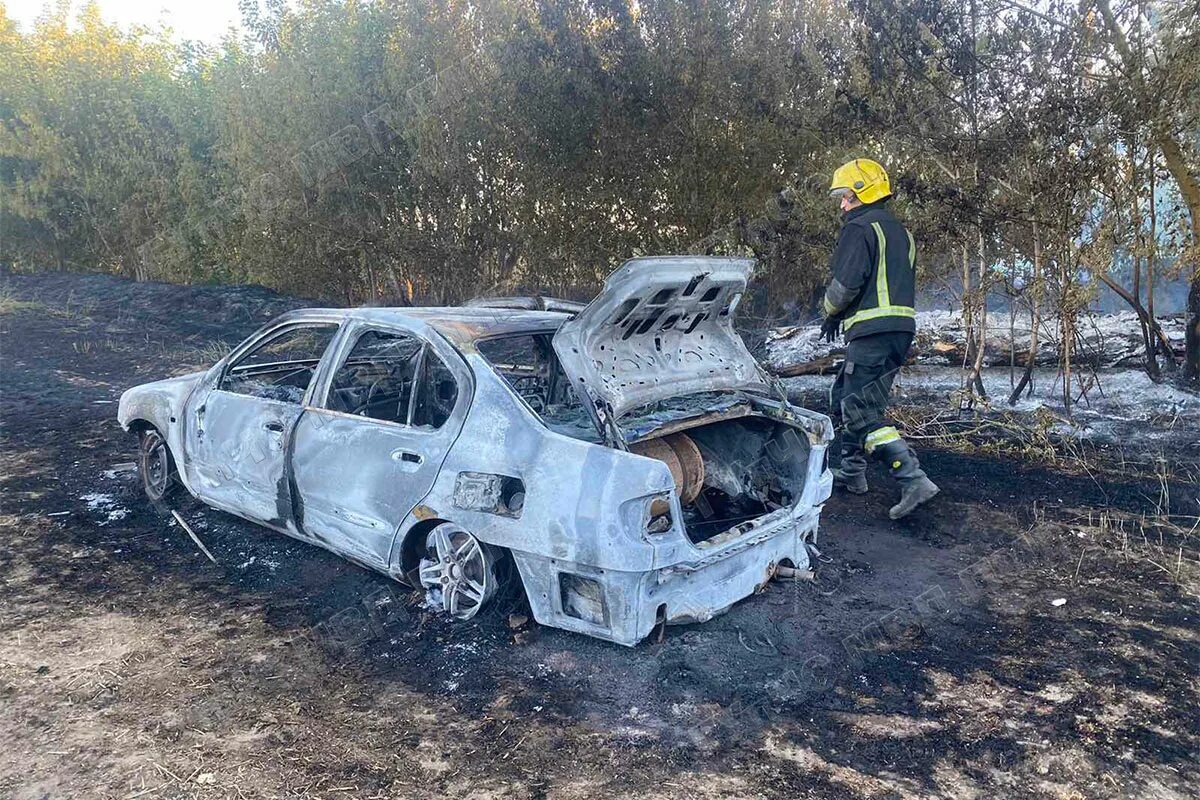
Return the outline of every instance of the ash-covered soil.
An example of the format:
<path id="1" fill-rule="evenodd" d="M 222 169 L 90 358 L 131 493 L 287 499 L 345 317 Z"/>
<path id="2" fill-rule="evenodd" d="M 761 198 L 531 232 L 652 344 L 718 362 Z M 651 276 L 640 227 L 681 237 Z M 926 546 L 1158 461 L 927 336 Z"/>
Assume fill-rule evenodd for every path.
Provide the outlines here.
<path id="1" fill-rule="evenodd" d="M 129 385 L 206 365 L 271 316 L 303 303 L 256 288 L 138 284 L 101 276 L 0 276 L 0 737 L 0 797 L 721 797 L 1194 797 L 1200 794 L 1200 610 L 1195 523 L 1199 490 L 1183 471 L 1161 482 L 1112 474 L 1070 474 L 930 449 L 921 455 L 944 494 L 904 524 L 885 519 L 894 491 L 880 472 L 867 498 L 832 498 L 823 515 L 820 567 L 815 582 L 777 582 L 709 624 L 676 628 L 631 650 L 521 621 L 517 603 L 468 624 L 443 623 L 398 585 L 320 550 L 186 501 L 176 506 L 217 559 L 211 564 L 169 516 L 143 502 L 132 466 L 134 443 L 115 423 L 116 398 Z"/>

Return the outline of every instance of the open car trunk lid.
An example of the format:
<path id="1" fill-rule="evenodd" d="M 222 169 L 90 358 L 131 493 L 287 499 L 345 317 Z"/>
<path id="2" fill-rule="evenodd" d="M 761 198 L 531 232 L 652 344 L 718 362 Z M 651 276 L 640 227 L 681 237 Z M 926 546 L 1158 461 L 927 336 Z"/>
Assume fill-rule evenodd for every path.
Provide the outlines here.
<path id="1" fill-rule="evenodd" d="M 694 256 L 662 256 L 630 259 L 610 276 L 600 294 L 574 318 L 563 324 L 552 341 L 565 374 L 586 398 L 584 403 L 602 430 L 611 431 L 617 419 L 629 411 L 663 399 L 697 393 L 737 389 L 771 391 L 768 380 L 732 325 L 734 313 L 752 272 L 753 259 Z"/>

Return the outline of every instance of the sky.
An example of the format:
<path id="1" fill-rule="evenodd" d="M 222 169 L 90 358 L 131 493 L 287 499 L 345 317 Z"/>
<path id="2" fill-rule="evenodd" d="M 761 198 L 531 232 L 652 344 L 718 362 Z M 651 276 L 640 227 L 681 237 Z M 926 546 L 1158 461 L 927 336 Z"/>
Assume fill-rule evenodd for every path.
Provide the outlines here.
<path id="1" fill-rule="evenodd" d="M 240 19 L 237 0 L 98 0 L 102 18 L 126 28 L 132 25 L 142 25 L 153 28 L 164 26 L 171 28 L 176 40 L 191 39 L 213 44 L 217 43 L 230 25 L 236 25 Z M 34 22 L 48 6 L 56 6 L 58 2 L 45 0 L 0 0 L 0 6 L 5 6 L 9 17 L 17 21 L 23 30 L 29 30 Z M 83 4 L 82 0 L 76 0 L 70 4 L 76 10 Z"/>

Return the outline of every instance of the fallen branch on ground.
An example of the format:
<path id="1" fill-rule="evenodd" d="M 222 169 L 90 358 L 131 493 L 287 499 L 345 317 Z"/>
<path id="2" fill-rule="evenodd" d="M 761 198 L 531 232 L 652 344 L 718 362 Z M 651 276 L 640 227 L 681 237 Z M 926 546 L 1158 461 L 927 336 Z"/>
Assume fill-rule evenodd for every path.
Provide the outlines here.
<path id="1" fill-rule="evenodd" d="M 180 514 L 176 511 L 172 509 L 171 513 L 174 518 L 203 553 L 214 565 L 219 564 L 214 557 Z"/>

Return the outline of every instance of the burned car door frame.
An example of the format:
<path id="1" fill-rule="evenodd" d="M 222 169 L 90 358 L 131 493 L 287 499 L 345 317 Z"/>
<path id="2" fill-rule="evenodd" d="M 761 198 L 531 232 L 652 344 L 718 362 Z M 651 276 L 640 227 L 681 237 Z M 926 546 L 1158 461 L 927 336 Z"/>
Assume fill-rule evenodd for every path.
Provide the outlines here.
<path id="1" fill-rule="evenodd" d="M 185 435 L 189 483 L 199 497 L 217 507 L 293 534 L 298 533 L 293 520 L 287 457 L 292 433 L 319 381 L 325 358 L 338 342 L 342 323 L 341 317 L 287 319 L 248 338 L 212 371 L 187 403 Z M 229 381 L 245 360 L 288 335 L 300 331 L 328 331 L 329 337 L 315 357 L 303 359 L 309 376 L 299 400 L 288 399 L 286 389 L 273 398 L 229 389 Z M 255 365 L 257 373 L 269 374 L 290 361 Z M 274 381 L 265 386 L 285 385 Z"/>
<path id="2" fill-rule="evenodd" d="M 298 526 L 307 537 L 375 569 L 390 571 L 393 544 L 410 512 L 428 494 L 450 449 L 462 427 L 473 392 L 472 374 L 454 348 L 426 325 L 351 321 L 328 359 L 330 363 L 296 427 L 290 460 Z M 403 422 L 369 416 L 337 408 L 335 379 L 346 368 L 358 345 L 371 335 L 406 338 L 419 345 Z M 384 381 L 396 381 L 395 368 L 383 363 L 361 364 L 362 369 L 375 369 Z M 446 382 L 452 381 L 453 396 L 445 396 Z M 430 375 L 440 374 L 433 385 Z"/>

